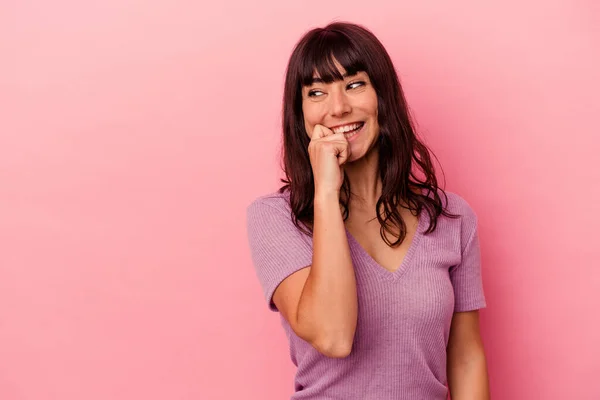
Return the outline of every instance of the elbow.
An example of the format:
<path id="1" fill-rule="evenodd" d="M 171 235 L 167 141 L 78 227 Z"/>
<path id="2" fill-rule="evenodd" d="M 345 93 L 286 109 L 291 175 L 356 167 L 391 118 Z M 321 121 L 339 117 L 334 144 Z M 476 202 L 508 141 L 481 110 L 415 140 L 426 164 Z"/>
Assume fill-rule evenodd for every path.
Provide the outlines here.
<path id="1" fill-rule="evenodd" d="M 331 358 L 344 358 L 350 355 L 352 351 L 356 327 L 356 323 L 346 329 L 327 327 L 323 327 L 318 331 L 306 329 L 306 325 L 301 325 L 296 321 L 292 328 L 296 335 L 308 343 L 321 354 Z"/>
<path id="2" fill-rule="evenodd" d="M 322 354 L 328 357 L 333 358 L 345 358 L 351 354 L 353 344 L 351 340 L 336 340 L 334 341 L 323 341 L 311 343 L 314 348 Z"/>
<path id="3" fill-rule="evenodd" d="M 335 346 L 328 349 L 327 353 L 322 353 L 324 354 L 328 357 L 333 358 L 345 358 L 351 354 L 352 349 L 352 345 L 351 344 L 349 345 L 339 346 Z"/>

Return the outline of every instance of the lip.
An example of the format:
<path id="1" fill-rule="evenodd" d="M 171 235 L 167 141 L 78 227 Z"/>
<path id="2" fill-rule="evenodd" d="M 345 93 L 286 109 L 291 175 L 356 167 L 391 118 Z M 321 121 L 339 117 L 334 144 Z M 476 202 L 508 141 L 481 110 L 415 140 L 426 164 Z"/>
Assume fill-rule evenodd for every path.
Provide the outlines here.
<path id="1" fill-rule="evenodd" d="M 351 142 L 355 140 L 360 136 L 362 132 L 365 128 L 366 124 L 366 122 L 365 122 L 358 131 L 357 131 L 352 134 L 354 135 L 349 138 L 346 139 L 348 140 L 346 141 Z"/>

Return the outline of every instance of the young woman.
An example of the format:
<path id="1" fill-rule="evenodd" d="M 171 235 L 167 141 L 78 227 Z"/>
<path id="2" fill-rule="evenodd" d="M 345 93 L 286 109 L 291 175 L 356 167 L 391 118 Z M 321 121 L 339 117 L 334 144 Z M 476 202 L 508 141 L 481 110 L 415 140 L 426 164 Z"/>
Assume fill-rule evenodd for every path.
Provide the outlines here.
<path id="1" fill-rule="evenodd" d="M 394 400 L 446 400 L 449 388 L 453 400 L 489 398 L 486 362 L 479 329 L 478 309 L 486 306 L 482 285 L 476 215 L 463 198 L 439 188 L 428 148 L 417 138 L 397 74 L 385 48 L 371 32 L 358 25 L 338 22 L 307 32 L 296 45 L 287 68 L 283 106 L 283 132 L 284 186 L 274 193 L 259 197 L 247 208 L 247 228 L 253 262 L 270 309 L 278 312 L 289 340 L 291 360 L 297 367 L 293 399 Z"/>

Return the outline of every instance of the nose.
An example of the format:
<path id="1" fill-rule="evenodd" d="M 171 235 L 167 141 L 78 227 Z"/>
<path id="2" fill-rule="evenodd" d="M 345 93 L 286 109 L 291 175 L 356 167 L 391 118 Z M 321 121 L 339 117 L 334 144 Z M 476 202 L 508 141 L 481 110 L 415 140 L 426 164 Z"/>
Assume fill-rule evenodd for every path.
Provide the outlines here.
<path id="1" fill-rule="evenodd" d="M 351 111 L 351 106 L 348 99 L 347 95 L 344 90 L 333 90 L 330 97 L 330 112 L 331 116 L 336 117 L 341 117 L 347 114 Z"/>

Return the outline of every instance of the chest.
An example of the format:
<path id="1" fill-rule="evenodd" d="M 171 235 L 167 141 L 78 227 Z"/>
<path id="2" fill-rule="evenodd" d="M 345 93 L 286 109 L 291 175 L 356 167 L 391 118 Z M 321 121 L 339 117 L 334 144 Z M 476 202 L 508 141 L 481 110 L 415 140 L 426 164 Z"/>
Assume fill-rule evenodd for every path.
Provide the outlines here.
<path id="1" fill-rule="evenodd" d="M 377 219 L 370 218 L 363 214 L 358 214 L 352 219 L 349 218 L 346 222 L 346 228 L 363 250 L 382 268 L 388 271 L 393 272 L 397 270 L 402 264 L 414 240 L 415 234 L 419 225 L 419 219 L 408 211 L 401 214 L 406 226 L 406 235 L 402 243 L 396 246 L 391 246 L 385 242 L 381 235 L 381 225 Z M 383 232 L 391 243 L 396 242 L 398 230 L 393 227 L 394 236 L 388 232 Z"/>
<path id="2" fill-rule="evenodd" d="M 404 242 L 396 248 L 391 248 L 382 239 L 378 239 L 379 230 L 372 228 L 370 237 L 357 233 L 358 238 L 350 239 L 357 284 L 357 290 L 359 306 L 359 328 L 357 328 L 357 341 L 362 345 L 372 348 L 368 338 L 376 337 L 387 343 L 395 343 L 403 337 L 419 340 L 435 335 L 440 344 L 447 342 L 450 323 L 454 308 L 454 290 L 450 269 L 460 262 L 460 243 L 449 240 L 442 240 L 434 235 L 422 235 L 428 224 L 413 220 L 407 223 L 409 230 Z"/>

